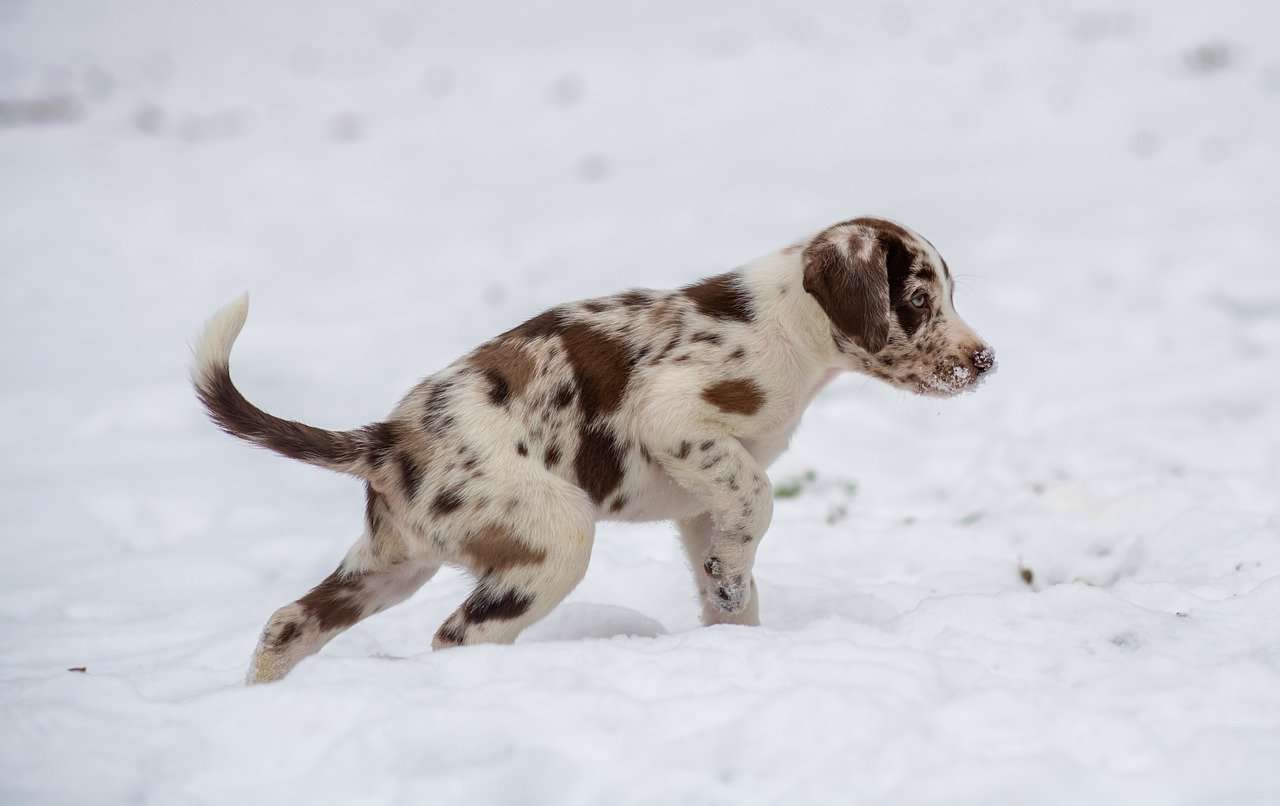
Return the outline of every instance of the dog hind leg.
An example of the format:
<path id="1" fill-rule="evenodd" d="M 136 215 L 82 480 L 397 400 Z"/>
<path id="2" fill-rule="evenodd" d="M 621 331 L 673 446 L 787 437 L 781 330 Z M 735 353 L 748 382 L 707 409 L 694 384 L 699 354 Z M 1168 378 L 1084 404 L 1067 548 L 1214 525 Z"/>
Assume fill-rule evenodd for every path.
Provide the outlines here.
<path id="1" fill-rule="evenodd" d="M 347 570 L 341 566 L 303 597 L 275 612 L 265 625 L 251 662 L 246 681 L 251 684 L 276 681 L 282 678 L 303 659 L 315 653 L 336 636 L 361 620 L 406 600 L 436 573 L 440 566 L 411 561 L 403 561 L 385 568 L 372 570 Z"/>

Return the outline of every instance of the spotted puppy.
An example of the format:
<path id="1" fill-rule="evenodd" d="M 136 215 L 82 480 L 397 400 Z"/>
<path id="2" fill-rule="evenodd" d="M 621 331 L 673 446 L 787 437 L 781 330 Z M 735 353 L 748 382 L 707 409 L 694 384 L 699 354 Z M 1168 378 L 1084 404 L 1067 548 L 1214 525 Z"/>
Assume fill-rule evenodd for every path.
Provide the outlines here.
<path id="1" fill-rule="evenodd" d="M 765 469 L 782 453 L 812 397 L 840 370 L 867 374 L 923 395 L 948 396 L 971 388 L 994 367 L 993 353 L 955 312 L 949 267 L 927 240 L 890 221 L 864 218 L 843 222 L 744 267 L 673 291 L 637 290 L 553 308 L 489 341 L 413 388 L 385 420 L 353 431 L 331 431 L 276 417 L 247 402 L 229 378 L 229 353 L 248 315 L 245 297 L 213 316 L 198 343 L 193 374 L 197 394 L 215 422 L 228 433 L 295 459 L 359 477 L 366 482 L 365 530 L 338 568 L 306 595 L 271 615 L 252 659 L 249 682 L 275 681 L 346 628 L 409 597 L 447 562 L 474 573 L 476 587 L 436 632 L 432 647 L 510 642 L 564 599 L 586 573 L 597 520 L 676 521 L 700 591 L 703 623 L 758 624 L 759 597 L 752 571 L 757 548 L 772 519 L 773 495 Z"/>

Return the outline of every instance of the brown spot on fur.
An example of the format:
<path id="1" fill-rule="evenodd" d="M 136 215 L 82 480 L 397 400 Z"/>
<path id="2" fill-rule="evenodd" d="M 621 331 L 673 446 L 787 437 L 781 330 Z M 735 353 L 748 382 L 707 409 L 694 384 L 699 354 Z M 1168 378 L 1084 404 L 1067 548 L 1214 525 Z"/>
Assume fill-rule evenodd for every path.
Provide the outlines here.
<path id="1" fill-rule="evenodd" d="M 417 461 L 407 453 L 402 452 L 397 454 L 397 462 L 400 470 L 402 486 L 406 499 L 412 501 L 415 497 L 421 484 L 423 474 L 423 470 Z"/>
<path id="2" fill-rule="evenodd" d="M 746 350 L 742 347 L 738 347 L 727 357 L 731 360 L 739 360 L 743 359 L 746 355 Z"/>
<path id="3" fill-rule="evenodd" d="M 557 465 L 561 458 L 561 454 L 559 446 L 555 444 L 551 444 L 546 450 L 544 456 L 544 463 L 547 468 L 551 468 Z"/>
<path id="4" fill-rule="evenodd" d="M 676 454 L 675 457 L 682 460 L 688 457 L 692 448 L 691 442 L 686 441 L 682 441 Z"/>
<path id="5" fill-rule="evenodd" d="M 625 507 L 627 503 L 627 499 L 625 496 L 619 495 L 613 501 L 610 507 L 611 512 L 616 513 L 621 512 Z"/>
<path id="6" fill-rule="evenodd" d="M 650 294 L 639 290 L 630 290 L 618 296 L 618 298 L 621 304 L 628 307 L 640 307 L 648 305 L 652 303 L 652 298 Z"/>
<path id="7" fill-rule="evenodd" d="M 573 402 L 575 395 L 575 391 L 573 387 L 568 381 L 559 385 L 552 401 L 553 405 L 559 409 L 565 408 Z"/>
<path id="8" fill-rule="evenodd" d="M 755 414 L 764 404 L 764 393 L 754 381 L 747 379 L 730 379 L 718 382 L 704 389 L 702 395 L 704 400 L 724 412 L 749 416 Z"/>
<path id="9" fill-rule="evenodd" d="M 718 334 L 706 332 L 698 332 L 691 335 L 690 340 L 694 342 L 703 342 L 718 345 L 722 343 L 722 337 Z"/>
<path id="10" fill-rule="evenodd" d="M 423 405 L 422 424 L 425 430 L 430 434 L 437 435 L 451 427 L 455 420 L 448 413 L 450 401 L 450 394 L 455 383 L 449 379 L 442 379 L 430 385 Z"/>
<path id="11" fill-rule="evenodd" d="M 535 367 L 534 360 L 519 343 L 506 339 L 492 341 L 479 348 L 471 355 L 469 363 L 481 370 L 490 385 L 488 398 L 496 405 L 505 405 L 509 398 L 520 396 L 533 376 Z"/>
<path id="12" fill-rule="evenodd" d="M 604 427 L 585 425 L 579 431 L 580 442 L 574 461 L 575 474 L 579 485 L 590 497 L 592 501 L 598 505 L 620 485 L 624 474 L 623 463 L 624 452 L 619 446 L 612 432 Z"/>
<path id="13" fill-rule="evenodd" d="M 889 303 L 898 322 L 905 335 L 910 339 L 929 315 L 928 308 L 917 309 L 910 302 L 907 286 L 916 257 L 903 240 L 893 235 L 881 235 L 881 244 L 886 255 L 885 262 L 886 272 L 889 288 Z"/>
<path id="14" fill-rule="evenodd" d="M 359 594 L 360 580 L 359 575 L 347 575 L 339 568 L 298 601 L 310 618 L 314 618 L 322 632 L 349 626 L 359 621 L 362 613 L 362 602 Z"/>
<path id="15" fill-rule="evenodd" d="M 368 426 L 364 429 L 367 435 L 369 462 L 375 468 L 381 467 L 386 461 L 400 437 L 399 423 L 393 422 L 381 422 Z"/>
<path id="16" fill-rule="evenodd" d="M 441 645 L 454 646 L 458 646 L 463 644 L 465 640 L 465 625 L 455 624 L 452 619 L 440 627 L 435 636 L 437 643 Z"/>
<path id="17" fill-rule="evenodd" d="M 519 540 L 507 529 L 497 526 L 488 526 L 481 529 L 463 543 L 462 550 L 471 569 L 481 575 L 504 570 L 518 566 L 542 564 L 546 557 L 545 550 L 528 546 Z"/>
<path id="18" fill-rule="evenodd" d="M 486 380 L 489 384 L 488 396 L 492 404 L 496 406 L 505 406 L 508 402 L 511 394 L 510 387 L 505 378 L 499 371 L 487 369 L 483 371 Z"/>
<path id="19" fill-rule="evenodd" d="M 872 228 L 880 233 L 897 239 L 905 243 L 910 243 L 914 240 L 911 234 L 906 229 L 895 223 L 884 219 L 869 217 L 862 217 L 846 222 Z"/>
<path id="20" fill-rule="evenodd" d="M 467 598 L 462 607 L 462 613 L 466 622 L 474 624 L 492 620 L 509 620 L 517 618 L 529 610 L 533 602 L 533 596 L 513 590 L 500 593 L 488 589 L 483 583 Z"/>
<path id="21" fill-rule="evenodd" d="M 366 483 L 366 502 L 365 513 L 366 521 L 370 534 L 376 534 L 382 529 L 381 515 L 383 504 L 380 494 L 374 490 L 371 484 Z"/>
<path id="22" fill-rule="evenodd" d="M 528 448 L 525 442 L 521 441 L 517 443 L 516 449 L 518 454 L 522 457 L 528 456 Z"/>
<path id="23" fill-rule="evenodd" d="M 715 319 L 752 322 L 755 316 L 750 293 L 743 287 L 741 275 L 735 271 L 708 278 L 682 289 L 683 293 L 693 300 L 699 311 L 704 315 Z"/>
<path id="24" fill-rule="evenodd" d="M 588 420 L 616 410 L 621 403 L 632 372 L 633 362 L 625 343 L 599 330 L 581 323 L 575 323 L 565 327 L 562 337 L 577 382 L 579 407 Z"/>
<path id="25" fill-rule="evenodd" d="M 459 486 L 455 485 L 442 491 L 436 496 L 431 505 L 431 510 L 433 514 L 440 515 L 446 515 L 451 513 L 458 509 L 463 503 L 462 490 Z"/>
<path id="26" fill-rule="evenodd" d="M 272 648 L 279 648 L 291 642 L 297 636 L 298 630 L 298 624 L 295 622 L 288 622 L 282 627 L 280 631 L 270 642 Z"/>
<path id="27" fill-rule="evenodd" d="M 528 320 L 503 334 L 498 339 L 508 336 L 517 336 L 532 339 L 543 338 L 559 334 L 564 329 L 564 319 L 563 312 L 557 308 L 553 308 Z"/>
<path id="28" fill-rule="evenodd" d="M 654 358 L 651 363 L 654 364 L 659 364 L 674 350 L 680 345 L 682 336 L 680 332 L 677 332 Z"/>

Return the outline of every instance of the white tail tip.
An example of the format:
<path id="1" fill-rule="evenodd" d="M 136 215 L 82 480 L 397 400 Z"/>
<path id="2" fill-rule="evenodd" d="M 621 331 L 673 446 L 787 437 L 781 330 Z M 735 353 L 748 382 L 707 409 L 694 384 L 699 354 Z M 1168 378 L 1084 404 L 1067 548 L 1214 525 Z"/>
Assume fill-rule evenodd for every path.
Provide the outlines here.
<path id="1" fill-rule="evenodd" d="M 212 370 L 226 368 L 229 363 L 230 352 L 246 320 L 249 308 L 249 296 L 246 292 L 222 308 L 208 320 L 194 348 L 194 361 L 191 372 L 193 380 L 198 384 L 207 378 Z"/>

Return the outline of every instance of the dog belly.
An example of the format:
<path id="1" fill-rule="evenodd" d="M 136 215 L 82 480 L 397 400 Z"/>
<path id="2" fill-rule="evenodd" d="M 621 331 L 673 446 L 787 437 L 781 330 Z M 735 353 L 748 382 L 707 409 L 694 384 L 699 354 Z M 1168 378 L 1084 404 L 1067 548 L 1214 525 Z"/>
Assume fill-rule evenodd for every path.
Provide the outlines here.
<path id="1" fill-rule="evenodd" d="M 682 489 L 664 472 L 656 468 L 650 468 L 637 486 L 629 491 L 627 504 L 621 511 L 606 513 L 607 519 L 634 522 L 642 522 L 685 519 L 701 513 L 705 508 L 697 499 Z"/>

